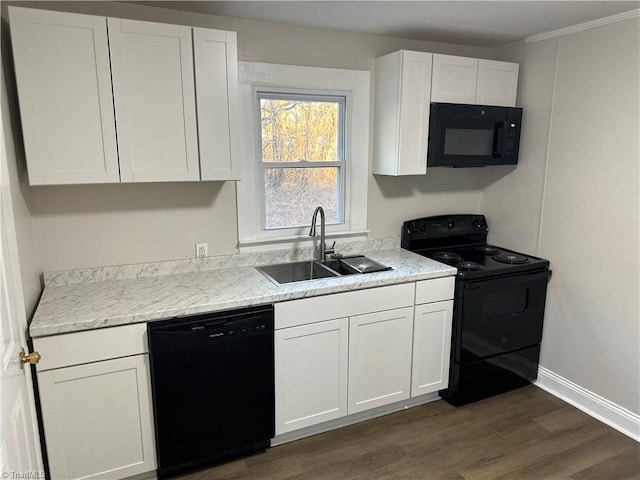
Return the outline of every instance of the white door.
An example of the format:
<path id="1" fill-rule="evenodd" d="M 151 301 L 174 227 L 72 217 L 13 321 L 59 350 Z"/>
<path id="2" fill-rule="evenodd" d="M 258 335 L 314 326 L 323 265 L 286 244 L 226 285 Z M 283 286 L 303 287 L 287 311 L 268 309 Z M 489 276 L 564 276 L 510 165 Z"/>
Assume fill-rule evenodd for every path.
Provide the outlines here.
<path id="1" fill-rule="evenodd" d="M 348 413 L 351 414 L 409 398 L 410 394 L 411 355 L 413 323 L 413 307 L 392 310 L 350 317 L 349 344 L 349 374 L 348 397 Z"/>
<path id="2" fill-rule="evenodd" d="M 42 473 L 43 469 L 33 396 L 33 390 L 29 368 L 22 369 L 19 359 L 21 349 L 26 350 L 25 334 L 26 328 L 26 319 L 17 253 L 17 246 L 11 194 L 9 188 L 8 171 L 3 132 L 0 132 L 1 167 L 0 174 L 1 247 L 0 260 L 0 339 L 1 343 L 0 358 L 1 404 L 0 430 L 0 472 L 7 478 L 44 478 Z"/>
<path id="3" fill-rule="evenodd" d="M 192 38 L 191 27 L 109 18 L 108 29 L 121 175 L 122 182 L 195 181 L 200 179 L 197 134 Z"/>
<path id="4" fill-rule="evenodd" d="M 473 58 L 445 55 L 433 54 L 433 71 L 431 102 L 459 103 L 464 104 L 472 104 L 476 103 L 476 92 L 478 69 L 478 59 Z"/>
<path id="5" fill-rule="evenodd" d="M 448 384 L 450 359 L 453 300 L 415 306 L 412 377 L 411 396 L 415 396 L 433 392 L 446 388 Z"/>
<path id="6" fill-rule="evenodd" d="M 106 22 L 104 17 L 9 7 L 11 31 L 20 110 L 30 185 L 119 182 L 118 161 Z"/>
<path id="7" fill-rule="evenodd" d="M 296 327 L 286 328 L 275 332 L 276 429 L 277 435 L 347 415 L 348 319 L 342 318 Z"/>

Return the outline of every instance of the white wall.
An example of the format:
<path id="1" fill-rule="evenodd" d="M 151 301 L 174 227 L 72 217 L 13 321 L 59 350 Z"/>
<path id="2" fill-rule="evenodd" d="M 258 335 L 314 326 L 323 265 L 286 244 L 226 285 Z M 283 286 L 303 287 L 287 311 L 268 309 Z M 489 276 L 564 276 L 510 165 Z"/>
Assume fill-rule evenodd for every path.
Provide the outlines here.
<path id="1" fill-rule="evenodd" d="M 483 191 L 481 210 L 487 217 L 490 228 L 489 242 L 524 252 L 538 253 L 538 245 L 549 132 L 551 121 L 552 98 L 555 75 L 555 65 L 557 38 L 544 42 L 540 42 L 528 45 L 524 49 L 524 42 L 510 45 L 495 52 L 493 56 L 500 60 L 520 62 L 517 106 L 523 107 L 522 133 L 518 166 L 504 166 L 483 169 L 484 179 L 487 185 Z"/>
<path id="2" fill-rule="evenodd" d="M 540 254 L 557 261 L 550 293 L 542 365 L 586 388 L 602 395 L 636 413 L 640 413 L 640 354 L 638 245 L 639 195 L 639 79 L 640 37 L 638 21 L 635 19 L 564 37 L 560 40 L 541 230 Z"/>
<path id="3" fill-rule="evenodd" d="M 505 177 L 496 179 L 483 191 L 483 208 L 491 220 L 491 241 L 538 254 L 550 260 L 553 276 L 549 285 L 541 359 L 542 366 L 578 385 L 635 413 L 640 413 L 640 375 L 639 186 L 640 24 L 636 18 L 528 45 L 522 51 L 519 103 L 524 109 L 522 155 L 517 169 Z"/>
<path id="4" fill-rule="evenodd" d="M 28 206 L 32 216 L 40 266 L 44 271 L 193 257 L 195 242 L 208 242 L 210 255 L 237 252 L 237 228 L 235 186 L 233 182 L 206 182 L 199 184 L 176 183 L 170 184 L 28 187 L 32 200 Z M 16 5 L 225 29 L 238 31 L 239 60 L 353 69 L 372 70 L 375 57 L 403 48 L 488 58 L 489 49 L 408 40 L 396 38 L 290 26 L 279 24 L 205 15 L 115 2 L 2 2 Z M 400 178 L 376 178 L 369 174 L 368 211 L 370 238 L 398 237 L 403 220 L 426 215 L 450 212 L 477 212 L 483 183 L 475 171 L 437 171 L 428 177 Z"/>

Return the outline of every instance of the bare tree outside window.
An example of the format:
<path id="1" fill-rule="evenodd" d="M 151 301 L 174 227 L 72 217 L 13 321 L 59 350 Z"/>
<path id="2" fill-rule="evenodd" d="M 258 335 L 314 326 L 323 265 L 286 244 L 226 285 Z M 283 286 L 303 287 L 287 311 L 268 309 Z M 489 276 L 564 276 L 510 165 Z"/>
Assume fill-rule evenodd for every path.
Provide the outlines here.
<path id="1" fill-rule="evenodd" d="M 261 157 L 260 162 L 263 185 L 263 228 L 268 229 L 286 228 L 308 224 L 315 206 L 322 205 L 325 210 L 327 224 L 344 223 L 344 140 L 345 97 L 314 95 L 286 94 L 259 92 L 261 128 Z"/>

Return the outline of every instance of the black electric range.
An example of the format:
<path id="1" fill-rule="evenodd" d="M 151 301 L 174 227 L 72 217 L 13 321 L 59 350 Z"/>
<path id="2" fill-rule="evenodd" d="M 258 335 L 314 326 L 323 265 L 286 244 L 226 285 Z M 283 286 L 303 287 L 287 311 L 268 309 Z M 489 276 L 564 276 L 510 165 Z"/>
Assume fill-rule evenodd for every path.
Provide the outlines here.
<path id="1" fill-rule="evenodd" d="M 418 219 L 405 222 L 402 228 L 402 247 L 415 253 L 458 268 L 454 299 L 449 386 L 439 394 L 453 405 L 462 405 L 529 384 L 536 379 L 542 333 L 547 284 L 551 275 L 548 260 L 487 244 L 488 226 L 484 215 L 445 215 Z"/>
<path id="2" fill-rule="evenodd" d="M 544 270 L 549 268 L 549 261 L 543 259 L 485 243 L 489 229 L 484 215 L 449 215 L 428 217 L 403 223 L 402 247 L 411 251 L 457 268 L 459 278 L 467 280 L 514 274 L 535 270 Z"/>

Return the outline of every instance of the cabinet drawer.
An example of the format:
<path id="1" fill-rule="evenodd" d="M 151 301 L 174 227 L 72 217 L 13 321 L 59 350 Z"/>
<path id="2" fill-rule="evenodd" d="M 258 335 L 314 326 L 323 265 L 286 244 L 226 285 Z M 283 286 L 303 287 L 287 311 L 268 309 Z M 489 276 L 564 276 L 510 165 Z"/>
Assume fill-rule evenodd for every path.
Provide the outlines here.
<path id="1" fill-rule="evenodd" d="M 147 335 L 147 326 L 145 322 L 137 324 L 52 336 L 33 339 L 34 351 L 38 351 L 42 358 L 36 367 L 38 371 L 42 371 L 69 366 L 134 355 L 148 352 Z"/>
<path id="2" fill-rule="evenodd" d="M 454 295 L 455 276 L 416 282 L 416 290 L 415 305 L 434 302 L 453 299 Z"/>
<path id="3" fill-rule="evenodd" d="M 350 316 L 411 306 L 413 305 L 415 287 L 414 283 L 403 284 L 329 295 L 280 303 L 275 304 L 275 330 L 312 323 L 321 321 Z"/>

